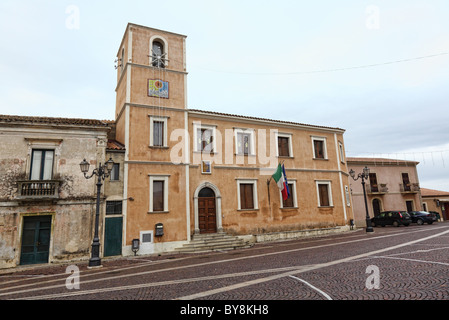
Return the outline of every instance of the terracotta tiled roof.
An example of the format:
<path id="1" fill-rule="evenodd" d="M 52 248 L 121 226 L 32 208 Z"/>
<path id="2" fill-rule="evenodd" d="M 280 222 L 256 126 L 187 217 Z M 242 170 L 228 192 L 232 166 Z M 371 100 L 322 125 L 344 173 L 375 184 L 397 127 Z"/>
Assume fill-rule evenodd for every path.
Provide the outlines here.
<path id="1" fill-rule="evenodd" d="M 233 114 L 229 114 L 225 113 L 210 111 L 195 109 L 188 109 L 189 112 L 200 113 L 222 116 L 227 117 L 232 117 L 251 120 L 262 121 L 276 122 L 277 123 L 293 125 L 305 126 L 313 128 L 318 128 L 329 129 L 334 130 L 345 131 L 345 129 L 335 127 L 331 127 L 316 125 L 307 124 L 287 121 L 270 119 L 266 118 L 262 118 L 250 116 L 246 116 Z"/>
<path id="2" fill-rule="evenodd" d="M 449 196 L 449 192 L 436 190 L 424 188 L 420 188 L 421 192 L 421 196 L 426 196 L 430 197 L 435 196 Z"/>
<path id="3" fill-rule="evenodd" d="M 44 124 L 51 124 L 72 125 L 95 126 L 109 127 L 109 124 L 107 120 L 84 119 L 76 118 L 67 118 L 45 117 L 26 116 L 8 115 L 0 115 L 0 122 L 14 123 L 15 122 L 25 123 Z"/>
<path id="4" fill-rule="evenodd" d="M 416 161 L 404 160 L 396 159 L 382 158 L 378 158 L 358 157 L 348 157 L 346 158 L 347 162 L 351 162 L 356 163 L 354 162 L 364 163 L 368 163 L 389 164 L 396 164 L 400 165 L 400 164 L 404 165 L 409 164 L 414 164 L 416 165 L 420 163 Z"/>
<path id="5" fill-rule="evenodd" d="M 107 145 L 107 149 L 112 150 L 124 150 L 126 149 L 124 145 L 119 142 L 115 140 L 109 139 Z"/>

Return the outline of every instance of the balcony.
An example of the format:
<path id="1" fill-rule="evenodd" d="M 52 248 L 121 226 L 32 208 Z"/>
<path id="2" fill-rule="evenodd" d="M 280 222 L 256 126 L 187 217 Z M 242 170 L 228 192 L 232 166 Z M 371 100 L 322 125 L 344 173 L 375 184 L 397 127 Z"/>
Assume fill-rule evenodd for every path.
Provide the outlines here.
<path id="1" fill-rule="evenodd" d="M 17 181 L 18 185 L 18 195 L 17 199 L 24 200 L 36 200 L 59 199 L 59 192 L 58 192 L 60 181 L 58 180 L 29 180 L 27 181 Z"/>
<path id="2" fill-rule="evenodd" d="M 420 190 L 419 183 L 411 183 L 403 184 L 405 183 L 400 183 L 399 185 L 401 194 L 402 193 L 418 193 Z"/>
<path id="3" fill-rule="evenodd" d="M 366 190 L 368 194 L 379 194 L 379 195 L 388 193 L 388 189 L 387 184 L 371 184 L 373 185 L 367 184 L 366 186 Z"/>

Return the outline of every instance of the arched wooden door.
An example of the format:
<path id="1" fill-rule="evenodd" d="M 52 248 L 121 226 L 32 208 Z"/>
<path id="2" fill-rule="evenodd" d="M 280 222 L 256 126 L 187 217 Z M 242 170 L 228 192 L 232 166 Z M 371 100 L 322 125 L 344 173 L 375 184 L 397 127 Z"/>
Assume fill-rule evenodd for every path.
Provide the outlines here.
<path id="1" fill-rule="evenodd" d="M 205 187 L 199 192 L 198 197 L 198 208 L 199 228 L 201 234 L 208 233 L 217 233 L 216 207 L 216 199 L 215 194 L 213 190 L 207 187 Z"/>

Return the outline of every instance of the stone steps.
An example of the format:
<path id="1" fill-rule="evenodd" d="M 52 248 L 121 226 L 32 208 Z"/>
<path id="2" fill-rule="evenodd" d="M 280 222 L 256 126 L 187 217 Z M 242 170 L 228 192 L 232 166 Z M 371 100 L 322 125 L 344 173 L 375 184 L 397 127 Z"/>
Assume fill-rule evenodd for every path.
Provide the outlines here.
<path id="1" fill-rule="evenodd" d="M 183 253 L 194 253 L 216 251 L 225 251 L 252 247 L 251 243 L 240 238 L 223 233 L 216 233 L 212 234 L 208 234 L 194 235 L 192 241 L 186 244 L 179 248 L 175 249 L 176 252 Z"/>

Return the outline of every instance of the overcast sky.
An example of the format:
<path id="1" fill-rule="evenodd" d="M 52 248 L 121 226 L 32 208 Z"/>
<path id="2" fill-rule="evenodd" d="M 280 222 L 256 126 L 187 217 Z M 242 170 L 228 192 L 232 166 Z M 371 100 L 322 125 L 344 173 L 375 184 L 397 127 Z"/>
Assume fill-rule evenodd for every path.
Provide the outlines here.
<path id="1" fill-rule="evenodd" d="M 116 75 L 114 62 L 126 25 L 130 22 L 187 35 L 188 107 L 192 108 L 344 128 L 347 156 L 387 157 L 420 161 L 418 170 L 422 187 L 449 191 L 449 0 L 415 0 L 269 1 L 260 0 L 194 1 L 151 0 L 141 1 L 18 1 L 0 0 L 0 114 L 109 119 L 114 118 Z"/>

